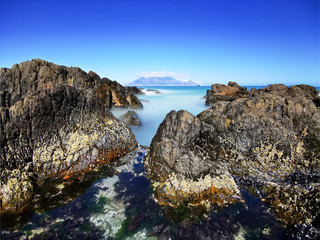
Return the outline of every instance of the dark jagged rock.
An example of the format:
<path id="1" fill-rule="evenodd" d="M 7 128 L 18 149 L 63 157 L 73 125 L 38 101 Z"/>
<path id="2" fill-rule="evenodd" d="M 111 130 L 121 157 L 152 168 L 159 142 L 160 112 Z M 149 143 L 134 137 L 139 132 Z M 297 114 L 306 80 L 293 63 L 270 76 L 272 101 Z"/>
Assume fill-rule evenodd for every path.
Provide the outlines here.
<path id="1" fill-rule="evenodd" d="M 240 192 L 230 174 L 226 168 L 217 162 L 212 161 L 212 153 L 203 151 L 206 143 L 204 139 L 209 140 L 213 136 L 214 130 L 211 126 L 202 122 L 196 117 L 186 111 L 171 111 L 161 124 L 155 136 L 152 141 L 150 151 L 150 156 L 145 162 L 147 175 L 152 182 L 155 190 L 156 197 L 161 204 L 172 204 L 177 205 L 185 201 L 195 204 L 203 203 L 208 200 L 212 201 L 215 205 L 222 206 L 228 205 L 237 201 L 240 199 Z M 220 195 L 220 198 L 215 197 Z"/>
<path id="2" fill-rule="evenodd" d="M 320 106 L 320 96 L 318 96 L 314 98 L 313 101 L 317 108 L 319 108 Z"/>
<path id="3" fill-rule="evenodd" d="M 300 85 L 294 85 L 290 87 L 288 87 L 283 84 L 274 84 L 267 87 L 259 89 L 255 89 L 255 88 L 251 89 L 249 94 L 253 97 L 261 95 L 265 95 L 267 94 L 281 96 L 285 97 L 300 98 L 304 97 L 309 99 L 313 99 L 318 97 L 319 93 L 317 89 L 311 86 L 302 84 Z"/>
<path id="4" fill-rule="evenodd" d="M 173 112 L 169 113 L 161 124 L 150 146 L 150 155 L 145 164 L 147 174 L 155 189 L 155 196 L 167 204 L 176 204 L 185 200 L 191 202 L 194 197 L 193 191 L 185 192 L 181 186 L 185 185 L 185 178 L 194 181 L 186 187 L 203 185 L 206 176 L 229 180 L 229 186 L 222 182 L 221 186 L 227 186 L 231 189 L 243 188 L 261 199 L 272 207 L 276 215 L 285 226 L 304 224 L 315 227 L 319 229 L 320 203 L 320 110 L 315 104 L 319 93 L 315 88 L 305 85 L 287 87 L 283 85 L 274 85 L 264 89 L 254 90 L 244 98 L 242 92 L 236 101 L 218 101 L 209 109 L 203 112 L 196 117 L 185 111 Z M 231 198 L 226 198 L 230 192 L 221 194 L 211 195 L 206 191 L 196 191 L 198 198 L 215 203 L 222 199 L 222 206 L 232 203 Z M 213 86 L 220 93 L 233 90 L 238 91 L 230 83 L 229 87 L 217 85 Z M 220 184 L 214 181 L 209 181 L 207 189 L 217 189 Z M 222 178 L 223 174 L 228 178 Z"/>
<path id="5" fill-rule="evenodd" d="M 133 94 L 134 90 L 123 87 L 121 84 L 115 81 L 110 81 L 110 80 L 106 78 L 102 78 L 102 80 L 106 83 L 99 85 L 99 87 L 97 93 L 99 98 L 105 102 L 109 102 L 109 105 L 115 108 L 115 107 L 122 108 L 143 108 L 142 104 L 138 98 Z"/>
<path id="6" fill-rule="evenodd" d="M 239 98 L 247 97 L 249 93 L 249 92 L 246 87 L 241 87 L 235 82 L 229 82 L 227 86 L 222 84 L 214 84 L 211 86 L 211 90 L 207 90 L 206 99 L 205 105 L 210 105 L 214 104 L 219 101 L 232 101 Z"/>
<path id="7" fill-rule="evenodd" d="M 136 126 L 141 126 L 142 124 L 139 118 L 137 113 L 133 111 L 128 111 L 128 112 L 121 116 L 120 115 L 120 120 L 121 120 L 127 124 L 129 126 L 138 127 Z"/>
<path id="8" fill-rule="evenodd" d="M 143 95 L 146 93 L 143 93 L 142 89 L 135 86 L 126 86 L 125 88 L 127 93 L 137 95 Z"/>
<path id="9" fill-rule="evenodd" d="M 106 107 L 131 107 L 136 108 L 136 105 L 142 105 L 137 98 L 133 95 L 135 90 L 133 88 L 127 89 L 120 84 L 107 78 L 101 78 L 95 73 L 91 71 L 88 74 L 79 68 L 77 67 L 67 67 L 58 65 L 39 59 L 34 59 L 34 60 L 23 62 L 19 64 L 15 64 L 11 69 L 2 68 L 0 74 L 1 79 L 0 84 L 0 101 L 1 105 L 5 101 L 13 105 L 18 101 L 25 98 L 29 93 L 41 90 L 49 89 L 58 84 L 72 86 L 78 89 L 82 89 L 90 91 L 97 95 L 100 100 L 104 103 Z M 128 99 L 132 98 L 135 99 L 132 106 Z"/>
<path id="10" fill-rule="evenodd" d="M 98 98 L 102 100 L 103 102 L 108 103 L 110 107 L 126 108 L 130 107 L 131 108 L 143 108 L 143 106 L 139 99 L 133 94 L 133 90 L 128 89 L 124 87 L 116 81 L 112 81 L 106 78 L 102 78 L 102 79 L 104 83 L 99 85 L 98 89 L 97 87 L 97 92 Z"/>
<path id="11" fill-rule="evenodd" d="M 38 59 L 14 65 L 11 69 L 1 68 L 0 73 L 0 82 L 1 90 L 0 95 L 1 167 L 0 179 L 1 183 L 1 211 L 17 211 L 34 196 L 34 188 L 39 188 L 44 181 L 49 178 L 68 178 L 77 172 L 88 171 L 95 166 L 106 164 L 131 151 L 137 147 L 137 143 L 131 130 L 122 122 L 116 119 L 107 109 L 121 101 L 122 106 L 132 106 L 127 97 L 132 102 L 131 95 L 123 95 L 124 89 L 121 85 L 106 79 L 102 79 L 96 74 L 92 72 L 86 73 L 79 68 L 61 66 Z"/>

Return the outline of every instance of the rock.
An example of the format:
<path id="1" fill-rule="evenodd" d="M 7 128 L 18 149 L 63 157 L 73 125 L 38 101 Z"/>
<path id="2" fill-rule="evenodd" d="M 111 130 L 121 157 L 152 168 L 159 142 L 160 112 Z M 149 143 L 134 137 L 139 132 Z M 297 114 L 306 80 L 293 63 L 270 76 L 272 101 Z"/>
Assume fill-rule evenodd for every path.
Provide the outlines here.
<path id="1" fill-rule="evenodd" d="M 197 196 L 197 203 L 208 200 L 215 204 L 221 200 L 220 206 L 228 205 L 234 202 L 233 195 L 236 199 L 241 197 L 237 189 L 242 188 L 259 197 L 273 209 L 276 215 L 284 226 L 294 226 L 302 224 L 319 228 L 320 206 L 320 109 L 314 104 L 319 92 L 314 88 L 306 85 L 293 86 L 289 88 L 283 85 L 273 85 L 264 89 L 254 90 L 247 96 L 232 82 L 228 86 L 220 85 L 213 85 L 213 92 L 219 93 L 232 98 L 236 96 L 236 100 L 218 101 L 209 109 L 204 111 L 196 117 L 185 111 L 173 112 L 169 113 L 159 127 L 150 147 L 150 154 L 145 163 L 147 174 L 155 190 L 155 197 L 164 204 L 171 204 L 176 205 L 184 201 L 190 201 L 190 191 L 186 192 L 183 186 L 206 189 L 210 186 L 223 192 L 222 197 L 218 194 L 211 196 L 201 190 Z"/>
<path id="2" fill-rule="evenodd" d="M 139 99 L 134 95 L 128 95 L 126 98 L 126 99 L 129 104 L 130 108 L 134 108 L 136 109 L 143 108 L 143 106 Z"/>
<path id="3" fill-rule="evenodd" d="M 96 198 L 96 203 L 92 203 L 92 212 L 90 216 L 90 221 L 93 225 L 102 229 L 105 231 L 104 235 L 104 239 L 115 236 L 120 229 L 123 223 L 126 219 L 124 202 L 117 197 L 117 193 L 115 189 L 116 183 L 120 182 L 119 181 L 119 177 L 115 175 L 114 177 L 102 179 L 91 187 L 95 190 L 93 193 Z"/>
<path id="4" fill-rule="evenodd" d="M 155 196 L 161 205 L 172 204 L 177 206 L 181 203 L 186 201 L 191 204 L 201 203 L 205 201 L 209 201 L 218 206 L 225 206 L 240 200 L 240 192 L 228 170 L 216 162 L 212 161 L 209 151 L 204 153 L 203 148 L 205 143 L 202 138 L 211 138 L 214 130 L 210 125 L 203 123 L 193 115 L 186 111 L 171 111 L 166 117 L 159 127 L 158 131 L 152 141 L 150 151 L 150 157 L 146 159 L 145 164 L 147 175 L 151 181 L 155 192 Z"/>
<path id="5" fill-rule="evenodd" d="M 214 84 L 211 86 L 211 90 L 207 90 L 206 100 L 205 104 L 207 105 L 211 105 L 219 101 L 232 101 L 239 98 L 247 97 L 249 93 L 249 92 L 246 87 L 241 87 L 235 82 L 230 82 L 229 81 L 228 86 L 221 84 Z"/>
<path id="6" fill-rule="evenodd" d="M 139 88 L 135 86 L 126 86 L 125 89 L 126 89 L 126 93 L 137 95 L 144 95 L 146 94 L 142 91 L 143 89 L 144 88 Z"/>
<path id="7" fill-rule="evenodd" d="M 317 108 L 319 108 L 320 106 L 320 96 L 318 96 L 314 98 L 313 101 Z"/>
<path id="8" fill-rule="evenodd" d="M 96 166 L 104 165 L 116 160 L 121 156 L 133 150 L 138 146 L 132 131 L 125 124 L 114 117 L 107 109 L 113 106 L 116 99 L 112 94 L 122 91 L 122 87 L 107 79 L 102 79 L 96 74 L 92 72 L 86 73 L 79 68 L 59 66 L 39 59 L 30 61 L 14 65 L 11 69 L 1 68 L 0 73 L 0 102 L 1 160 L 0 164 L 1 170 L 0 176 L 1 186 L 0 196 L 1 200 L 1 212 L 8 211 L 19 211 L 25 204 L 30 203 L 34 196 L 36 189 L 41 189 L 41 185 L 49 178 L 62 178 L 67 179 L 78 172 L 89 171 Z M 120 95 L 116 98 L 126 100 L 126 95 Z M 124 101 L 124 104 L 130 105 L 128 101 Z M 112 85 L 118 85 L 113 90 Z"/>
<path id="9" fill-rule="evenodd" d="M 1 107 L 5 101 L 13 105 L 18 101 L 25 98 L 29 93 L 41 90 L 50 89 L 57 84 L 73 86 L 78 89 L 82 89 L 91 91 L 108 107 L 131 107 L 131 105 L 126 99 L 132 95 L 133 96 L 137 90 L 134 88 L 127 89 L 120 84 L 107 78 L 101 78 L 95 73 L 91 71 L 87 73 L 76 67 L 67 67 L 58 65 L 39 59 L 33 59 L 33 60 L 14 65 L 11 69 L 1 68 L 0 73 L 0 93 Z M 134 106 L 138 103 L 134 102 Z"/>
<path id="10" fill-rule="evenodd" d="M 137 113 L 133 111 L 128 111 L 128 112 L 121 116 L 120 115 L 120 120 L 121 120 L 127 124 L 128 126 L 132 126 L 134 127 L 143 125 L 142 124 L 140 120 Z"/>
<path id="11" fill-rule="evenodd" d="M 313 99 L 318 97 L 319 93 L 319 91 L 315 88 L 311 86 L 303 84 L 301 85 L 294 85 L 290 87 L 288 87 L 283 84 L 274 84 L 267 87 L 259 89 L 258 90 L 254 88 L 250 90 L 250 96 L 255 97 L 253 96 L 265 95 L 267 94 L 281 96 L 286 97 L 290 97 L 295 98 L 295 97 L 299 98 L 304 97 L 304 98 Z"/>
<path id="12" fill-rule="evenodd" d="M 143 99 L 140 99 L 141 102 L 150 103 L 151 101 Z M 320 98 L 319 97 L 319 99 L 320 99 Z"/>
<path id="13" fill-rule="evenodd" d="M 162 93 L 158 90 L 152 89 L 148 89 L 145 91 L 150 92 L 154 92 L 156 94 L 160 94 Z"/>
<path id="14" fill-rule="evenodd" d="M 305 98 L 297 98 L 282 97 L 268 94 L 267 96 L 229 102 L 219 102 L 210 109 L 200 114 L 199 118 L 216 129 L 216 138 L 211 142 L 213 149 L 217 154 L 217 160 L 230 163 L 229 170 L 234 175 L 239 176 L 241 186 L 253 194 L 260 197 L 274 209 L 276 214 L 284 225 L 288 226 L 302 222 L 312 223 L 319 214 L 319 209 L 308 210 L 310 203 L 318 205 L 320 202 L 318 196 L 320 189 L 319 181 L 311 180 L 306 186 L 299 180 L 293 185 L 287 180 L 290 175 L 296 175 L 298 169 L 306 173 L 319 175 L 320 166 L 319 155 L 319 143 L 320 117 L 319 112 L 312 101 Z"/>
<path id="15" fill-rule="evenodd" d="M 141 102 L 139 100 L 132 92 L 133 90 L 128 89 L 124 87 L 120 84 L 115 81 L 112 81 L 106 78 L 101 79 L 105 82 L 97 87 L 97 94 L 99 99 L 106 103 L 109 103 L 110 106 L 116 108 L 142 108 L 143 106 Z"/>

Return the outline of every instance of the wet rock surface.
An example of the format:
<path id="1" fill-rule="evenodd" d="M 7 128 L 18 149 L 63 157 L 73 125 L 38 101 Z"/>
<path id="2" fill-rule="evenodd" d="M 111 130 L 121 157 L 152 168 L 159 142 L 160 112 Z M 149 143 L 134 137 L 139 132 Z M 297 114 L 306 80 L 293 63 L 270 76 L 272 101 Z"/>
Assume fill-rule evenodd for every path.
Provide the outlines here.
<path id="1" fill-rule="evenodd" d="M 134 127 L 141 126 L 142 124 L 142 122 L 141 122 L 137 113 L 133 111 L 129 110 L 128 112 L 121 116 L 120 117 L 119 119 L 126 123 L 129 126 Z"/>
<path id="2" fill-rule="evenodd" d="M 319 93 L 315 88 L 305 85 L 287 87 L 283 85 L 273 85 L 263 89 L 253 90 L 249 93 L 240 88 L 235 84 L 231 83 L 227 86 L 213 86 L 214 91 L 232 98 L 216 101 L 211 108 L 203 112 L 196 117 L 185 111 L 173 112 L 169 113 L 160 126 L 150 146 L 150 155 L 145 164 L 147 175 L 155 189 L 155 196 L 168 204 L 175 204 L 183 199 L 190 203 L 196 197 L 214 204 L 220 199 L 224 200 L 220 206 L 225 206 L 234 202 L 227 196 L 233 196 L 241 201 L 242 196 L 235 189 L 244 189 L 256 196 L 273 209 L 275 214 L 285 227 L 298 229 L 303 225 L 306 232 L 313 232 L 313 236 L 319 236 L 320 190 L 319 176 L 320 168 L 320 111 L 315 102 Z M 192 185 L 205 181 L 206 177 L 223 179 L 225 174 L 228 178 L 228 190 L 233 189 L 227 192 L 219 191 L 220 194 L 211 195 L 206 191 L 196 191 L 196 196 L 190 191 L 181 198 L 182 188 L 185 178 L 193 180 Z M 211 179 L 207 184 L 217 190 L 219 183 Z M 177 188 L 167 187 L 172 185 L 181 187 Z M 178 181 L 174 185 L 173 176 Z M 245 91 L 248 96 L 242 96 Z M 228 96 L 227 92 L 233 93 Z"/>
<path id="3" fill-rule="evenodd" d="M 190 221 L 201 213 L 201 209 L 197 208 L 191 210 L 183 205 L 176 209 L 169 206 L 164 208 L 160 207 L 153 199 L 149 181 L 146 177 L 143 166 L 143 160 L 148 150 L 143 148 L 138 150 L 121 158 L 116 162 L 108 166 L 108 173 L 97 180 L 86 190 L 84 194 L 65 206 L 55 208 L 50 211 L 46 210 L 41 213 L 35 213 L 27 223 L 13 230 L 2 228 L 2 239 L 117 239 L 121 240 L 142 239 L 225 239 L 294 239 L 284 231 L 265 205 L 258 199 L 243 191 L 245 203 L 238 203 L 218 211 L 211 211 L 200 221 Z M 71 189 L 66 189 L 66 194 Z M 74 183 L 75 187 L 80 185 Z M 64 184 L 66 188 L 68 184 Z"/>
<path id="4" fill-rule="evenodd" d="M 93 72 L 86 73 L 79 68 L 61 66 L 38 59 L 14 65 L 11 69 L 1 68 L 0 73 L 0 82 L 1 90 L 0 94 L 1 132 L 1 173 L 0 177 L 1 183 L 1 211 L 20 211 L 35 195 L 35 189 L 39 188 L 46 179 L 59 178 L 68 179 L 71 175 L 83 171 L 90 171 L 96 166 L 106 164 L 133 150 L 137 147 L 137 143 L 131 130 L 123 123 L 115 118 L 107 109 L 114 106 L 127 107 L 141 105 L 140 101 L 132 94 L 125 94 L 126 89 L 117 83 L 105 78 L 101 79 L 98 75 Z"/>

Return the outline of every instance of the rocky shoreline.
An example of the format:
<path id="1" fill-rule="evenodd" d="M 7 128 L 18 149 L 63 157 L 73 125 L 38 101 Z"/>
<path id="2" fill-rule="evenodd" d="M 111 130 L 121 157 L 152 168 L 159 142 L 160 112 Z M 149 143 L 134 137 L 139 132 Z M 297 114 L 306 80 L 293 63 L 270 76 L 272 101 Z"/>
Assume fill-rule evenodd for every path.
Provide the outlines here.
<path id="1" fill-rule="evenodd" d="M 250 91 L 231 81 L 228 86 L 217 84 L 212 85 L 212 90 L 207 92 L 206 103 L 213 104 L 211 108 L 195 116 L 183 110 L 170 112 L 162 122 L 150 146 L 150 154 L 145 162 L 146 172 L 154 189 L 156 197 L 162 205 L 178 206 L 182 203 L 191 206 L 196 203 L 208 206 L 225 207 L 243 200 L 239 189 L 243 189 L 258 197 L 272 208 L 275 214 L 285 227 L 305 228 L 319 235 L 320 201 L 320 111 L 318 103 L 319 93 L 316 88 L 306 85 L 301 85 L 288 87 L 276 84 L 262 89 L 254 89 Z"/>
<path id="2" fill-rule="evenodd" d="M 320 229 L 320 101 L 318 89 L 307 85 L 288 86 L 276 84 L 260 89 L 247 89 L 232 81 L 227 85 L 213 84 L 206 96 L 206 104 L 211 107 L 196 116 L 184 110 L 172 111 L 165 117 L 151 143 L 150 150 L 141 150 L 137 156 L 138 144 L 133 133 L 129 127 L 142 125 L 136 113 L 130 110 L 122 118 L 123 122 L 114 117 L 109 110 L 113 108 L 137 109 L 144 107 L 136 95 L 144 93 L 136 87 L 124 87 L 115 81 L 100 77 L 93 72 L 86 73 L 79 68 L 61 66 L 39 59 L 29 61 L 14 65 L 11 69 L 0 68 L 0 99 L 1 163 L 0 183 L 1 218 L 40 208 L 41 201 L 46 202 L 49 195 L 54 199 L 61 195 L 65 196 L 77 186 L 82 186 L 82 191 L 73 193 L 59 201 L 63 206 L 80 194 L 97 179 L 115 175 L 108 167 L 117 163 L 124 156 L 131 161 L 130 154 L 137 155 L 130 171 L 136 173 L 138 182 L 143 180 L 143 194 L 152 208 L 157 208 L 157 214 L 164 212 L 165 217 L 174 220 L 184 231 L 175 232 L 169 228 L 159 235 L 186 237 L 190 235 L 205 237 L 206 223 L 214 225 L 212 212 L 221 213 L 226 209 L 236 208 L 245 214 L 248 205 L 248 194 L 252 195 L 264 209 L 270 207 L 277 218 L 285 228 L 292 229 L 294 237 L 317 239 Z M 137 215 L 126 228 L 136 229 L 139 221 L 143 223 L 145 218 Z M 100 186 L 111 185 L 120 179 L 116 175 Z M 116 236 L 122 229 L 120 220 L 112 234 Z M 123 172 L 122 177 L 125 185 L 131 185 L 126 179 L 131 173 Z M 8 229 L 20 223 L 18 218 L 7 224 Z M 134 194 L 124 195 L 119 189 L 119 196 L 130 199 Z M 117 199 L 118 195 L 106 194 L 104 201 L 108 198 Z M 232 234 L 241 231 L 241 224 L 237 224 Z M 199 232 L 189 233 L 188 226 Z M 100 224 L 99 219 L 92 219 L 96 225 Z M 151 194 L 158 203 L 150 201 Z M 122 212 L 121 219 L 128 217 Z M 136 191 L 141 190 L 137 182 Z"/>
<path id="3" fill-rule="evenodd" d="M 129 87 L 125 88 L 118 83 L 105 78 L 101 78 L 93 72 L 86 73 L 79 68 L 59 66 L 49 62 L 38 59 L 17 64 L 10 69 L 2 68 L 0 72 L 0 83 L 1 89 L 0 93 L 1 133 L 1 189 L 0 193 L 1 205 L 1 213 L 9 211 L 14 212 L 19 212 L 35 198 L 35 189 L 40 188 L 47 179 L 63 178 L 67 179 L 77 173 L 89 171 L 100 165 L 105 165 L 134 150 L 138 145 L 132 132 L 125 124 L 117 119 L 107 110 L 112 107 L 133 108 L 142 108 L 142 104 L 135 95 L 140 89 Z"/>

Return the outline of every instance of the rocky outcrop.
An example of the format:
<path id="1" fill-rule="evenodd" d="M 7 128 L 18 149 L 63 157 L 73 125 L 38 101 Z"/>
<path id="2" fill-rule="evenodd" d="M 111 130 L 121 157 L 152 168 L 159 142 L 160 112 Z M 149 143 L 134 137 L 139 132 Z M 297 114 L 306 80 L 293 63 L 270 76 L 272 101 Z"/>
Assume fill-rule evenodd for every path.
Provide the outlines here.
<path id="1" fill-rule="evenodd" d="M 192 202 L 194 191 L 185 193 L 182 187 L 186 178 L 193 181 L 188 187 L 206 186 L 204 190 L 197 191 L 199 199 L 207 200 L 214 204 L 220 200 L 224 203 L 219 206 L 225 206 L 241 198 L 237 189 L 241 188 L 248 191 L 261 199 L 272 207 L 276 215 L 286 227 L 296 224 L 303 224 L 319 228 L 320 207 L 320 109 L 316 106 L 314 101 L 318 96 L 318 91 L 310 86 L 302 85 L 289 87 L 276 85 L 264 89 L 251 91 L 250 96 L 240 97 L 235 101 L 218 101 L 209 109 L 203 112 L 196 117 L 185 111 L 173 112 L 169 113 L 160 126 L 150 146 L 150 155 L 145 164 L 148 176 L 155 188 L 155 196 L 168 204 L 176 204 L 184 200 Z M 205 189 L 219 189 L 220 194 L 209 195 Z M 220 191 L 224 186 L 228 191 Z M 229 87 L 223 87 L 222 93 Z M 211 176 L 212 180 L 206 181 Z M 220 183 L 213 180 L 219 179 Z"/>
<path id="2" fill-rule="evenodd" d="M 11 69 L 1 68 L 0 73 L 0 85 L 1 93 L 0 91 L 1 102 L 7 101 L 10 105 L 14 105 L 18 101 L 24 98 L 31 93 L 40 90 L 50 89 L 57 85 L 68 85 L 80 89 L 89 90 L 101 100 L 106 107 L 131 107 L 136 108 L 137 106 L 142 107 L 142 105 L 134 95 L 136 91 L 136 89 L 124 87 L 120 84 L 107 78 L 101 78 L 95 73 L 91 71 L 87 73 L 77 67 L 67 67 L 58 65 L 39 59 L 34 59 L 34 60 L 23 62 L 19 64 L 15 64 Z M 135 99 L 132 104 L 126 99 L 131 99 Z"/>
<path id="3" fill-rule="evenodd" d="M 213 135 L 214 129 L 208 124 L 203 123 L 196 117 L 186 111 L 172 111 L 166 117 L 159 127 L 158 131 L 152 141 L 150 151 L 150 156 L 145 162 L 146 170 L 148 178 L 152 181 L 156 197 L 161 204 L 169 204 L 178 205 L 184 201 L 194 204 L 205 203 L 209 201 L 218 206 L 225 206 L 240 200 L 240 192 L 226 167 L 222 166 L 218 162 L 212 161 L 212 153 L 203 151 L 204 139 L 210 140 Z"/>
<path id="4" fill-rule="evenodd" d="M 139 99 L 133 94 L 136 90 L 132 88 L 127 88 L 122 86 L 122 85 L 115 81 L 110 81 L 109 79 L 103 78 L 102 79 L 105 83 L 99 85 L 97 89 L 97 95 L 99 99 L 100 99 L 106 104 L 114 108 L 143 108 L 143 106 Z"/>
<path id="5" fill-rule="evenodd" d="M 136 96 L 115 94 L 126 90 L 119 85 L 112 89 L 115 83 L 105 78 L 101 79 L 98 75 L 92 72 L 86 73 L 79 68 L 69 68 L 37 59 L 14 65 L 11 69 L 1 68 L 0 73 L 0 82 L 1 90 L 0 95 L 1 167 L 0 179 L 1 183 L 1 211 L 18 211 L 36 195 L 35 189 L 39 189 L 44 181 L 49 178 L 68 178 L 74 174 L 85 171 L 91 171 L 95 166 L 104 165 L 135 149 L 138 145 L 132 132 L 125 124 L 114 117 L 107 109 L 114 106 L 119 102 L 124 106 L 132 106 L 126 98 L 133 98 Z"/>
<path id="6" fill-rule="evenodd" d="M 133 111 L 130 111 L 129 109 L 129 111 L 121 116 L 120 117 L 119 119 L 126 123 L 129 126 L 134 127 L 141 126 L 142 124 L 139 118 L 137 113 Z"/>
<path id="7" fill-rule="evenodd" d="M 289 97 L 294 98 L 300 98 L 305 97 L 303 98 L 313 99 L 318 97 L 318 90 L 315 88 L 311 86 L 303 84 L 299 85 L 294 85 L 290 87 L 288 87 L 283 84 L 274 84 L 267 87 L 259 89 L 255 89 L 255 88 L 251 89 L 249 94 L 252 98 L 253 97 L 261 95 L 273 95 Z"/>
<path id="8" fill-rule="evenodd" d="M 232 101 L 239 98 L 248 97 L 249 92 L 246 87 L 241 87 L 235 82 L 229 82 L 227 86 L 222 84 L 214 84 L 211 86 L 211 90 L 207 90 L 206 99 L 205 105 L 212 105 L 219 101 Z"/>
<path id="9" fill-rule="evenodd" d="M 128 94 L 140 95 L 144 95 L 145 94 L 142 90 L 142 89 L 135 86 L 125 86 L 126 92 Z"/>

